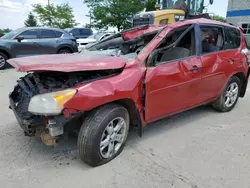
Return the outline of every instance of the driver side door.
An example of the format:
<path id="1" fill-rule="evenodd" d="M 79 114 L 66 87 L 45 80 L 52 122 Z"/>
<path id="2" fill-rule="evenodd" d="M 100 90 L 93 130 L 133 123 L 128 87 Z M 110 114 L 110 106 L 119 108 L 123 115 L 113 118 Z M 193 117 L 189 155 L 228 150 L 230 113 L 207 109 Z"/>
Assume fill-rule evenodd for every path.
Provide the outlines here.
<path id="1" fill-rule="evenodd" d="M 38 30 L 34 29 L 30 29 L 32 30 L 27 30 L 18 35 L 16 38 L 21 37 L 23 37 L 23 40 L 17 41 L 19 40 L 15 39 L 16 40 L 12 45 L 11 49 L 13 53 L 14 55 L 15 53 L 15 57 L 22 57 L 26 56 L 37 55 L 39 54 L 38 45 L 39 40 L 38 37 Z"/>
<path id="2" fill-rule="evenodd" d="M 180 112 L 197 105 L 203 101 L 199 91 L 201 87 L 201 73 L 202 63 L 199 55 L 198 44 L 196 41 L 199 41 L 195 32 L 199 26 L 194 25 L 180 32 L 185 34 L 180 36 L 174 31 L 169 34 L 162 40 L 162 44 L 156 49 L 156 60 L 153 65 L 147 68 L 147 71 L 145 81 L 146 92 L 145 109 L 146 122 L 151 122 L 176 113 Z M 164 47 L 169 46 L 169 41 L 174 41 L 175 45 L 168 49 Z"/>

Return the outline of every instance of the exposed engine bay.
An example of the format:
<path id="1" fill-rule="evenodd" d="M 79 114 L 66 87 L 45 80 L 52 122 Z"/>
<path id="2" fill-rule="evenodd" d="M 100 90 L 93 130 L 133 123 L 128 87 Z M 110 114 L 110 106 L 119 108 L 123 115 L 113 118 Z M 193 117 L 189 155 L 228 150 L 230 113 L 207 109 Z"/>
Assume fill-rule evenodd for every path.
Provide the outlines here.
<path id="1" fill-rule="evenodd" d="M 9 95 L 10 103 L 10 109 L 12 109 L 15 115 L 17 120 L 24 131 L 26 136 L 36 136 L 37 132 L 40 131 L 41 140 L 48 145 L 54 145 L 56 140 L 55 137 L 63 134 L 65 125 L 69 123 L 69 119 L 68 119 L 62 115 L 51 117 L 42 116 L 31 113 L 28 110 L 30 102 L 33 97 L 37 95 L 56 91 L 65 89 L 84 83 L 117 75 L 122 72 L 123 68 L 119 68 L 121 69 L 105 70 L 87 71 L 66 73 L 60 72 L 37 72 L 28 74 L 17 81 L 17 84 L 14 89 Z"/>

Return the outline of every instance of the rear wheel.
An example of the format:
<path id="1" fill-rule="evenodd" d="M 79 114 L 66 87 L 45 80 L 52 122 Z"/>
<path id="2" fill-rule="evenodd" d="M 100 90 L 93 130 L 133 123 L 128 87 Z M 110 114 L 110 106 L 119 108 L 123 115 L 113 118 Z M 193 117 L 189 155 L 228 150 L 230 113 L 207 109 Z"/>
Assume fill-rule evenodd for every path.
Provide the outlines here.
<path id="1" fill-rule="evenodd" d="M 238 77 L 234 76 L 229 80 L 229 81 L 220 97 L 213 103 L 213 107 L 218 110 L 223 112 L 227 112 L 232 110 L 236 104 L 238 100 L 241 88 L 241 83 Z"/>
<path id="2" fill-rule="evenodd" d="M 83 161 L 92 166 L 98 166 L 106 163 L 110 161 L 120 154 L 124 147 L 127 137 L 129 129 L 129 115 L 127 110 L 123 107 L 119 105 L 114 104 L 110 104 L 99 108 L 90 113 L 83 123 L 79 133 L 78 138 L 77 148 L 80 156 Z"/>
<path id="3" fill-rule="evenodd" d="M 58 51 L 58 54 L 68 54 L 72 52 L 68 49 L 62 49 Z"/>
<path id="4" fill-rule="evenodd" d="M 4 53 L 0 52 L 0 70 L 2 70 L 6 68 L 7 66 L 7 59 L 8 59 L 6 55 Z"/>

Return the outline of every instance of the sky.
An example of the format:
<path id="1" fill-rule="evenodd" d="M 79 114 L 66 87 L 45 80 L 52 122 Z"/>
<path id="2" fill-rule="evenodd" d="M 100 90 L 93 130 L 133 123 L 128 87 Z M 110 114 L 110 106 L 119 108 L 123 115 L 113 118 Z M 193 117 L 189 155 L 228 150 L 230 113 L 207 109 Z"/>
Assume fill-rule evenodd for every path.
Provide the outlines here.
<path id="1" fill-rule="evenodd" d="M 0 28 L 7 28 L 14 29 L 25 26 L 24 25 L 24 20 L 26 20 L 29 12 L 32 10 L 32 4 L 40 3 L 43 4 L 47 4 L 49 0 L 0 0 Z M 68 2 L 72 8 L 73 8 L 76 21 L 81 24 L 78 26 L 83 26 L 84 24 L 89 22 L 89 19 L 85 16 L 88 12 L 88 8 L 84 3 L 83 5 L 83 0 L 50 0 L 51 3 L 58 4 L 64 3 Z M 221 16 L 226 16 L 226 12 L 227 8 L 228 0 L 214 0 L 214 4 L 209 6 L 208 5 L 208 10 L 209 14 L 211 12 Z M 205 1 L 207 5 L 209 0 L 205 0 Z"/>

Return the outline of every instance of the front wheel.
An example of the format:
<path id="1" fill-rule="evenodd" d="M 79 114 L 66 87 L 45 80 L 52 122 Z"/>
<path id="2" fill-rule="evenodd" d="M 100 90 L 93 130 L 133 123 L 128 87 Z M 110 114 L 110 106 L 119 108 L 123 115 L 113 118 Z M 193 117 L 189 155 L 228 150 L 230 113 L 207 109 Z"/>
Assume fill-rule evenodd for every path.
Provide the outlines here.
<path id="1" fill-rule="evenodd" d="M 213 103 L 213 107 L 217 110 L 224 112 L 227 112 L 232 110 L 236 104 L 238 100 L 241 89 L 241 83 L 238 77 L 234 76 L 228 81 L 228 82 L 224 90 L 219 98 Z"/>
<path id="2" fill-rule="evenodd" d="M 2 70 L 6 68 L 7 66 L 7 59 L 8 59 L 6 55 L 4 53 L 0 52 L 0 70 Z"/>
<path id="3" fill-rule="evenodd" d="M 119 105 L 114 104 L 110 104 L 101 107 L 91 112 L 88 116 L 84 121 L 80 130 L 78 137 L 77 149 L 82 160 L 91 166 L 98 166 L 107 163 L 113 159 L 120 154 L 124 147 L 126 141 L 129 129 L 129 115 L 127 110 L 123 107 Z"/>
<path id="4" fill-rule="evenodd" d="M 68 49 L 62 49 L 58 51 L 58 54 L 70 54 L 72 52 Z"/>

